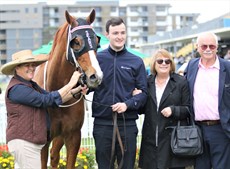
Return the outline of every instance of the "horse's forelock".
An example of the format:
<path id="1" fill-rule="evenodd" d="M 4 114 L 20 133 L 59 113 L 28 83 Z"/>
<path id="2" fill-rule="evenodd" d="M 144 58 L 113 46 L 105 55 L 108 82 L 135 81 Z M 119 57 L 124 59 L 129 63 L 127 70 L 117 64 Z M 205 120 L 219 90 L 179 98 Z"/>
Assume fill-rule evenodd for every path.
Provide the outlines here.
<path id="1" fill-rule="evenodd" d="M 79 26 L 84 25 L 88 25 L 89 24 L 85 19 L 79 18 L 75 21 L 77 21 Z"/>

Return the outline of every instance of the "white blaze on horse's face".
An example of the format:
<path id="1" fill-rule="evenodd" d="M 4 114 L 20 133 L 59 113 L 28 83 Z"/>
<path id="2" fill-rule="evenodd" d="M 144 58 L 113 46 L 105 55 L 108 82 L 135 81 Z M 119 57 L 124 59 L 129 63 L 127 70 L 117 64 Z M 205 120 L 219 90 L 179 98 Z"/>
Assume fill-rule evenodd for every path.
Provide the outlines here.
<path id="1" fill-rule="evenodd" d="M 89 54 L 92 66 L 96 71 L 96 74 L 97 84 L 101 84 L 102 79 L 103 77 L 103 73 L 100 67 L 97 59 L 96 58 L 95 51 L 94 50 L 90 50 L 89 52 L 88 50 L 88 54 Z"/>

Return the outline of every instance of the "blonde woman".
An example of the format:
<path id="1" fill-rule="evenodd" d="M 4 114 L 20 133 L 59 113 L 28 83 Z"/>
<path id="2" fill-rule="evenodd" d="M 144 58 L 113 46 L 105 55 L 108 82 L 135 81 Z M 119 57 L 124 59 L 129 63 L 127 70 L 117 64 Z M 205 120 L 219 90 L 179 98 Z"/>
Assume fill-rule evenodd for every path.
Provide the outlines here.
<path id="1" fill-rule="evenodd" d="M 189 116 L 189 112 L 188 108 L 190 104 L 189 97 L 190 97 L 188 83 L 184 77 L 175 73 L 175 64 L 172 57 L 168 51 L 164 49 L 159 49 L 153 54 L 150 70 L 151 68 L 151 74 L 148 78 L 148 96 L 146 104 L 144 110 L 142 111 L 145 115 L 142 133 L 142 139 L 140 152 L 139 167 L 143 169 L 184 169 L 185 167 L 193 164 L 193 159 L 183 158 L 177 156 L 172 153 L 170 145 L 171 135 L 172 130 L 166 127 L 177 125 L 178 120 L 184 120 Z"/>

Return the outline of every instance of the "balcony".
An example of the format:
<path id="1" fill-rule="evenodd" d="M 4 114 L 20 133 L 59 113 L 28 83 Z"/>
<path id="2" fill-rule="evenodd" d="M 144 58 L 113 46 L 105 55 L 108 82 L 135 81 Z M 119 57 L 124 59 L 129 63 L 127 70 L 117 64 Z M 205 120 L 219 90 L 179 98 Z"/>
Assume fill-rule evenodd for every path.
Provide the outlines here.
<path id="1" fill-rule="evenodd" d="M 0 34 L 0 40 L 5 40 L 6 39 L 6 35 L 4 34 Z"/>
<path id="2" fill-rule="evenodd" d="M 6 50 L 6 44 L 0 44 L 0 50 Z"/>

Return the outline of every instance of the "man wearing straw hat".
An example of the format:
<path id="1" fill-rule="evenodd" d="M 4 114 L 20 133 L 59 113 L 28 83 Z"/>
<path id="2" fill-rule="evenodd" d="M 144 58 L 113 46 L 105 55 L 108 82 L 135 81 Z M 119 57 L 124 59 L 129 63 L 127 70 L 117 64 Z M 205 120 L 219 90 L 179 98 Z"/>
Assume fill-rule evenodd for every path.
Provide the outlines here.
<path id="1" fill-rule="evenodd" d="M 5 100 L 7 112 L 7 119 L 6 140 L 9 150 L 15 158 L 15 162 L 18 164 L 20 169 L 41 169 L 41 163 L 40 152 L 47 140 L 47 123 L 48 118 L 46 110 L 47 107 L 57 107 L 63 103 L 71 99 L 75 93 L 79 92 L 85 88 L 80 86 L 74 89 L 81 75 L 78 71 L 74 72 L 68 84 L 56 91 L 48 92 L 39 87 L 37 83 L 32 80 L 33 79 L 36 67 L 46 61 L 48 59 L 43 55 L 34 57 L 31 50 L 22 50 L 12 55 L 12 61 L 2 66 L 1 72 L 6 75 L 13 75 L 6 90 Z"/>

